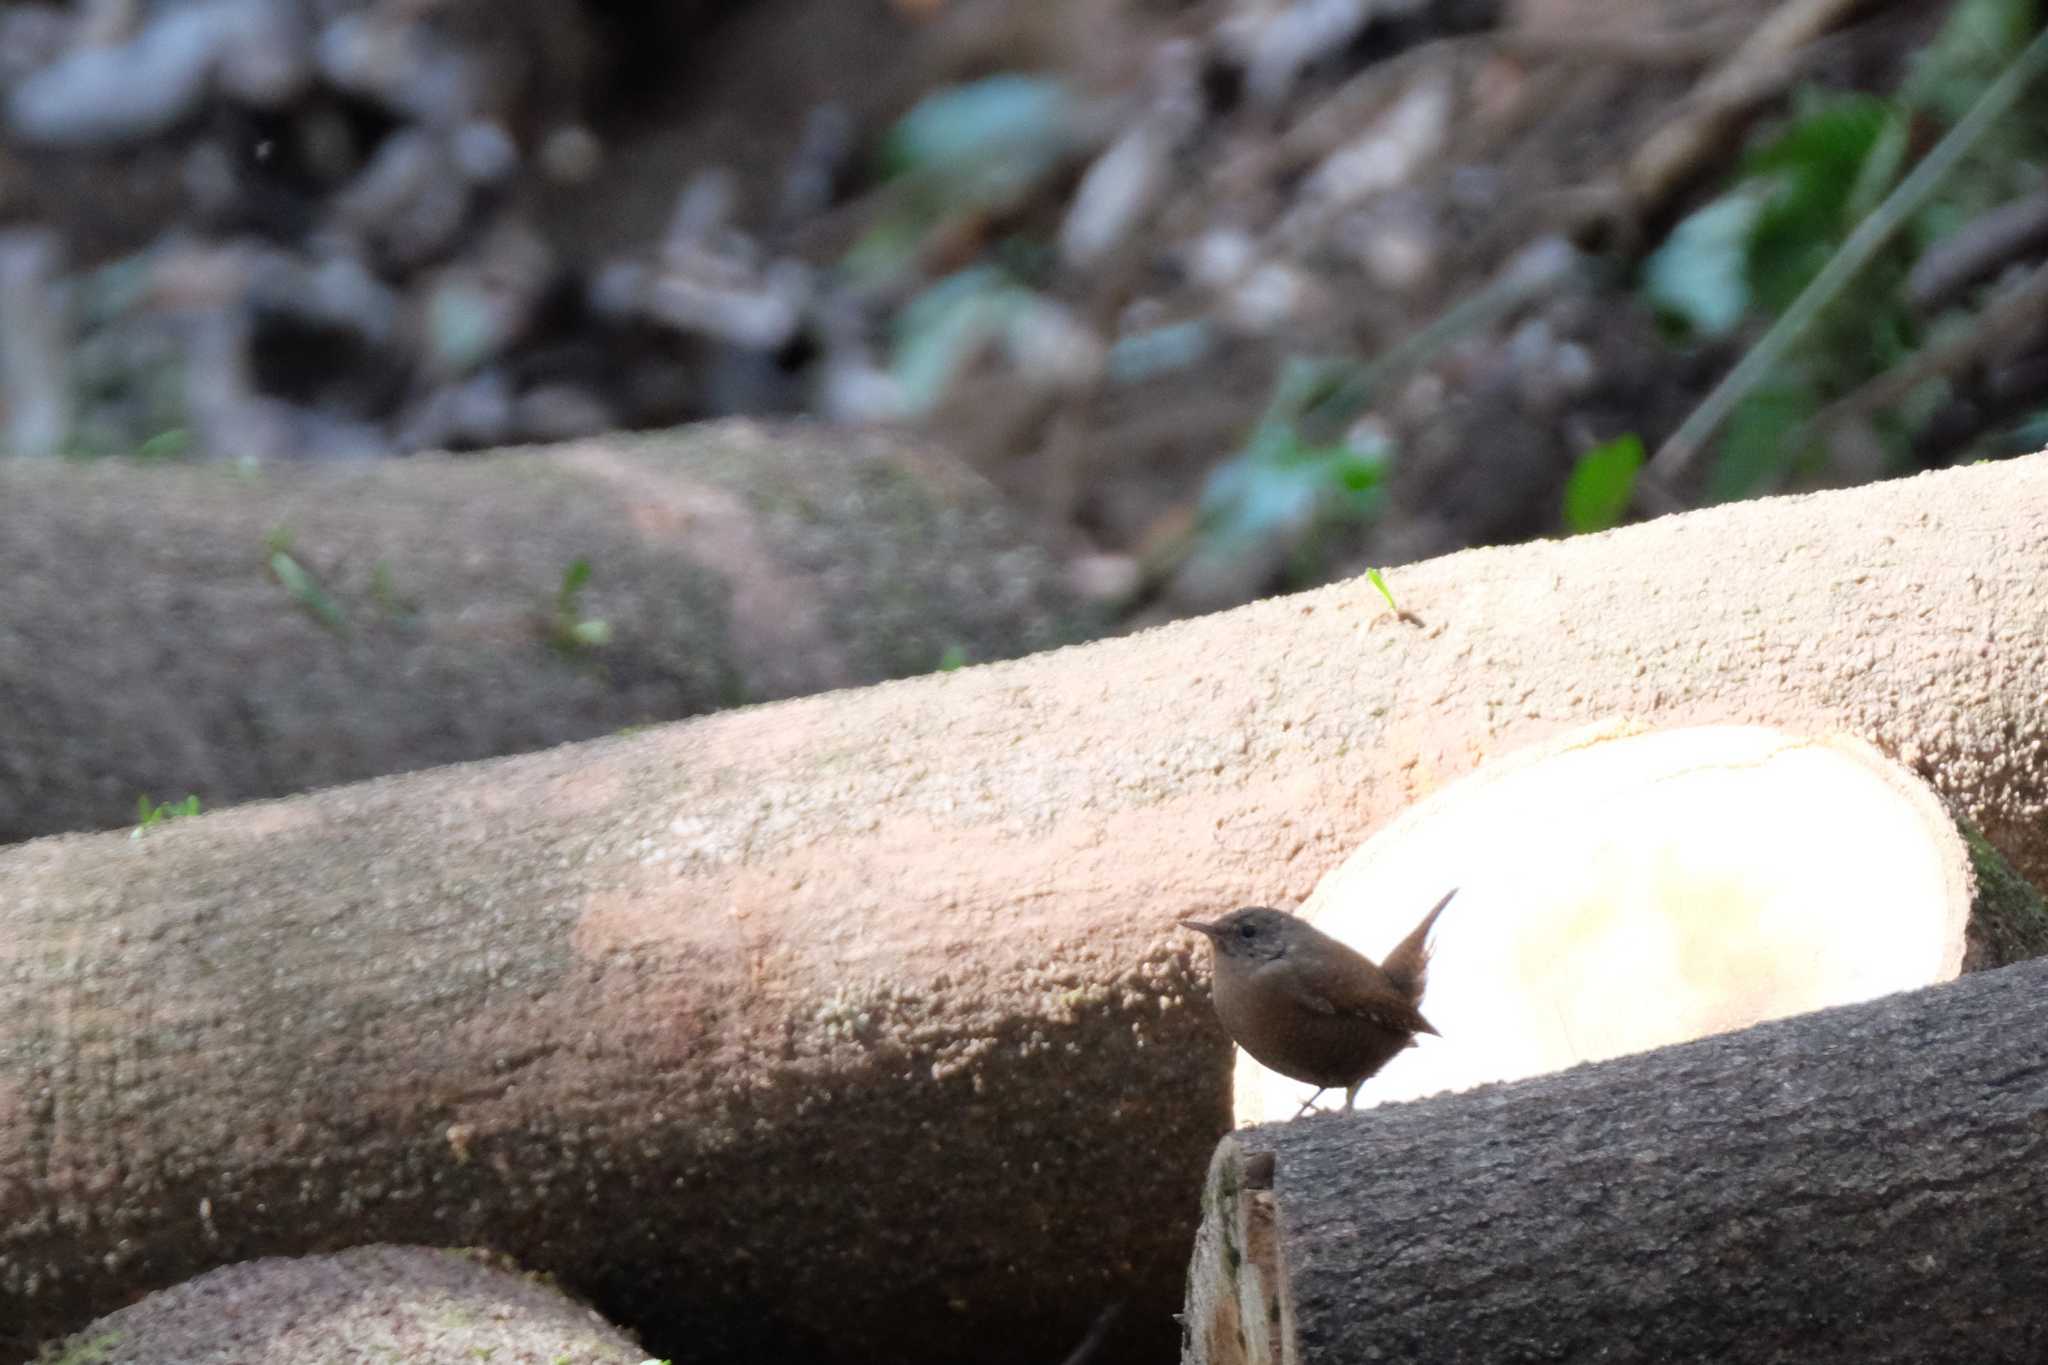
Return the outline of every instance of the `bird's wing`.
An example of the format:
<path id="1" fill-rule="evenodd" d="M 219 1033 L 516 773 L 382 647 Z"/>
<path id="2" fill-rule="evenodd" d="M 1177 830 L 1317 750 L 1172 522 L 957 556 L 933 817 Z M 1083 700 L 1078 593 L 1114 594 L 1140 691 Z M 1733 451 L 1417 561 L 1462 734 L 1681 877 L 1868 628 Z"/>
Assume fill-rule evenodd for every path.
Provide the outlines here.
<path id="1" fill-rule="evenodd" d="M 1337 1006 L 1324 994 L 1310 987 L 1300 979 L 1302 975 L 1290 964 L 1277 959 L 1262 966 L 1257 974 L 1267 982 L 1281 990 L 1291 1001 L 1307 1011 L 1318 1015 L 1333 1016 L 1338 1013 Z"/>
<path id="2" fill-rule="evenodd" d="M 1337 1013 L 1365 1018 L 1386 1027 L 1412 1033 L 1428 1033 L 1434 1035 L 1437 1031 L 1412 1003 L 1402 998 L 1390 988 L 1385 990 L 1360 991 L 1332 1002 Z"/>
<path id="3" fill-rule="evenodd" d="M 1299 973 L 1291 970 L 1273 972 L 1272 978 L 1295 1004 L 1315 1014 L 1332 1017 L 1347 1016 L 1364 1018 L 1391 1029 L 1409 1032 L 1437 1032 L 1412 1004 L 1402 999 L 1382 972 L 1367 961 L 1365 965 L 1372 970 L 1348 988 L 1340 987 L 1334 991 L 1313 988 L 1301 981 Z"/>

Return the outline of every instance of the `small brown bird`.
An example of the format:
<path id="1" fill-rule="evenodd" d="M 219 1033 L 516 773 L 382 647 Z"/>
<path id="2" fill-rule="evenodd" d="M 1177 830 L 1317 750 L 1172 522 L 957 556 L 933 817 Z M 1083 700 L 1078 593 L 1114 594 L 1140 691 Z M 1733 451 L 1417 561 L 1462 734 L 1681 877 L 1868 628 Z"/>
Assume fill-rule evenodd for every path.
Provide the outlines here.
<path id="1" fill-rule="evenodd" d="M 1321 1087 L 1301 1109 L 1304 1114 L 1328 1088 L 1343 1087 L 1351 1110 L 1358 1087 L 1422 1033 L 1438 1034 L 1418 1010 L 1425 984 L 1430 928 L 1456 892 L 1454 887 L 1379 964 L 1292 915 L 1260 906 L 1238 909 L 1211 923 L 1188 919 L 1180 923 L 1209 937 L 1213 948 L 1213 998 L 1218 1017 L 1229 1035 L 1262 1065 L 1285 1076 Z"/>

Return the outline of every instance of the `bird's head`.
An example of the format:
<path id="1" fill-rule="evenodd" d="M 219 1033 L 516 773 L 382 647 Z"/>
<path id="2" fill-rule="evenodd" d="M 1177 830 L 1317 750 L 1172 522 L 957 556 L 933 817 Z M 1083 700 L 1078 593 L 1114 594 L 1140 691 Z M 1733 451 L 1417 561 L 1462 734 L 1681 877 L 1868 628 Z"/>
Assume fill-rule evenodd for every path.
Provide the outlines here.
<path id="1" fill-rule="evenodd" d="M 1245 907 L 1231 912 L 1212 922 L 1184 919 L 1179 922 L 1185 927 L 1202 933 L 1210 939 L 1218 955 L 1253 963 L 1285 957 L 1291 938 L 1300 926 L 1293 916 L 1271 908 Z"/>

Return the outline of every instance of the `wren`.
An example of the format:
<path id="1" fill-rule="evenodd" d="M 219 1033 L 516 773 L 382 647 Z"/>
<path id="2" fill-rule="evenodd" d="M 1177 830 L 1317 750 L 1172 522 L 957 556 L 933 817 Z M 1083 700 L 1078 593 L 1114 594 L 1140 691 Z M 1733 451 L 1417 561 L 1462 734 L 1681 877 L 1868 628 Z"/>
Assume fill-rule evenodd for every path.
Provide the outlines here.
<path id="1" fill-rule="evenodd" d="M 1209 937 L 1213 950 L 1213 999 L 1219 1019 L 1232 1039 L 1263 1066 L 1290 1078 L 1320 1087 L 1296 1116 L 1307 1112 L 1326 1089 L 1343 1087 L 1346 1110 L 1352 1109 L 1359 1086 L 1405 1048 L 1413 1046 L 1416 1034 L 1438 1032 L 1419 1011 L 1429 956 L 1428 935 L 1437 917 L 1457 892 L 1454 887 L 1379 964 L 1292 915 L 1264 907 L 1240 908 L 1211 923 L 1186 918 L 1180 923 Z"/>

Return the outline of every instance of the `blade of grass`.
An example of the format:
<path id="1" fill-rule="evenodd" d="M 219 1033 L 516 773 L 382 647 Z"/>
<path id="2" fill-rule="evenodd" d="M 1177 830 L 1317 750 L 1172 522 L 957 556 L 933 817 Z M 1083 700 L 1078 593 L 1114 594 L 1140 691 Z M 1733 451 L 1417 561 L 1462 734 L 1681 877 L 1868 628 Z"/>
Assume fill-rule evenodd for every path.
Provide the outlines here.
<path id="1" fill-rule="evenodd" d="M 1977 102 L 1857 228 L 1781 316 L 1664 443 L 1650 462 L 1651 473 L 1669 484 L 1690 468 L 1722 423 L 1757 383 L 1774 372 L 1803 332 L 1927 198 L 1966 153 L 2017 100 L 2048 58 L 2048 30 L 2041 32 L 1984 92 Z"/>

